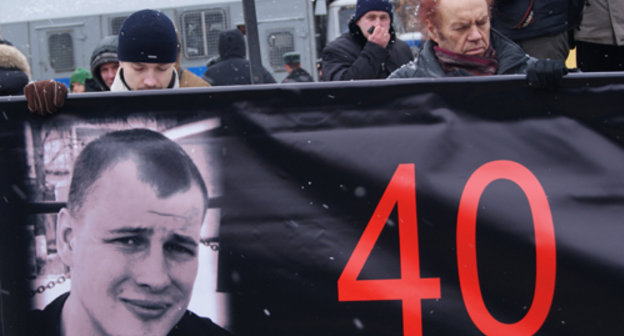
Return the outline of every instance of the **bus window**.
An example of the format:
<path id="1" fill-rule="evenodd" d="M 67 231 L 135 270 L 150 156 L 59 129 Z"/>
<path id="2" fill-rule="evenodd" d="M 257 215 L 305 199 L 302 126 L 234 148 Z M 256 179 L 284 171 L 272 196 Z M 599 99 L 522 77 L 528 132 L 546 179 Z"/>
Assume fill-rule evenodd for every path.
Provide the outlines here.
<path id="1" fill-rule="evenodd" d="M 182 14 L 181 19 L 183 28 L 184 42 L 184 55 L 188 58 L 210 57 L 218 54 L 218 36 L 220 32 L 226 29 L 226 23 L 224 11 L 219 9 L 214 10 L 204 10 L 187 12 Z"/>
<path id="2" fill-rule="evenodd" d="M 122 16 L 120 17 L 116 17 L 111 19 L 110 24 L 110 35 L 118 35 L 120 31 L 122 25 L 127 16 Z"/>
<path id="3" fill-rule="evenodd" d="M 348 23 L 353 16 L 355 12 L 355 8 L 354 6 L 352 7 L 344 7 L 340 9 L 338 17 L 339 17 L 339 26 L 340 32 L 341 34 L 349 31 Z"/>
<path id="4" fill-rule="evenodd" d="M 53 33 L 49 33 L 48 38 L 49 61 L 51 66 L 56 72 L 71 71 L 75 68 L 73 40 L 70 32 L 57 32 Z"/>
<path id="5" fill-rule="evenodd" d="M 277 32 L 272 32 L 268 34 L 269 58 L 270 65 L 274 71 L 285 71 L 284 66 L 284 62 L 282 57 L 284 53 L 294 51 L 294 34 L 289 31 L 281 31 Z"/>

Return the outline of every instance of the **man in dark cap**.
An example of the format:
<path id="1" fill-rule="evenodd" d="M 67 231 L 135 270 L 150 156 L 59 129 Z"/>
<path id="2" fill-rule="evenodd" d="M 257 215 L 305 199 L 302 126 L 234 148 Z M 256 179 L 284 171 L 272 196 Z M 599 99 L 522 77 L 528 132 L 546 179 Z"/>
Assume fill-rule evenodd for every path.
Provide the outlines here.
<path id="1" fill-rule="evenodd" d="M 179 87 L 179 81 L 175 67 L 177 57 L 178 45 L 176 32 L 172 21 L 164 14 L 156 10 L 146 9 L 131 14 L 123 23 L 119 35 L 118 48 L 119 70 L 111 87 L 111 91 L 121 91 L 174 88 Z"/>
<path id="2" fill-rule="evenodd" d="M 132 13 L 122 25 L 118 39 L 117 52 L 119 63 L 119 68 L 110 87 L 110 91 L 123 91 L 153 89 L 177 88 L 181 86 L 178 74 L 175 68 L 178 52 L 178 44 L 177 35 L 173 23 L 165 14 L 155 10 L 147 9 Z M 24 89 L 28 107 L 31 112 L 43 115 L 56 113 L 64 104 L 68 89 L 61 83 L 50 80 L 41 80 L 28 84 Z M 196 81 L 184 81 L 182 86 L 199 86 Z"/>
<path id="3" fill-rule="evenodd" d="M 298 82 L 313 82 L 314 80 L 310 74 L 301 67 L 300 54 L 296 52 L 288 52 L 283 55 L 283 59 L 285 64 L 286 71 L 288 72 L 288 76 L 281 83 Z"/>
<path id="4" fill-rule="evenodd" d="M 391 2 L 387 0 L 357 0 L 355 13 L 349 24 L 349 31 L 343 34 L 325 47 L 322 53 L 322 66 L 323 80 L 332 81 L 366 79 L 380 79 L 385 78 L 393 71 L 413 59 L 413 54 L 407 43 L 396 38 L 395 32 L 392 26 L 393 18 Z"/>
<path id="5" fill-rule="evenodd" d="M 86 82 L 87 91 L 90 92 L 105 91 L 109 91 L 117 72 L 119 65 L 117 54 L 118 36 L 114 35 L 103 38 L 93 51 L 90 60 L 91 74 L 93 75 L 92 84 L 88 79 Z"/>

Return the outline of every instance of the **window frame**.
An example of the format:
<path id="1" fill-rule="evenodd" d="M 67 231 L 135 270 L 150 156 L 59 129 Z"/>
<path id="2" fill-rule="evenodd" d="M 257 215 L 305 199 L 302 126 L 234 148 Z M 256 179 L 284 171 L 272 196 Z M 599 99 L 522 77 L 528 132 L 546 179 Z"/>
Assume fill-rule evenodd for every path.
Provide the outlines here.
<path id="1" fill-rule="evenodd" d="M 276 72 L 285 72 L 285 64 L 283 60 L 283 53 L 297 51 L 295 44 L 296 44 L 296 29 L 293 27 L 285 27 L 287 28 L 274 29 L 266 32 L 266 39 L 268 50 L 268 62 L 270 67 Z M 291 44 L 290 48 L 284 47 L 279 50 L 276 50 L 275 42 L 271 42 L 272 36 L 276 34 L 288 34 L 290 38 L 290 42 Z"/>
<path id="2" fill-rule="evenodd" d="M 67 72 L 75 70 L 76 66 L 75 44 L 74 39 L 74 29 L 64 29 L 62 30 L 48 30 L 46 36 L 47 43 L 48 61 L 52 70 L 56 73 L 60 73 Z M 62 46 L 60 49 L 56 47 L 56 43 L 51 43 L 52 38 L 56 36 L 69 36 L 69 41 L 71 49 L 66 55 L 61 55 L 64 57 L 60 59 L 58 54 L 53 53 L 53 50 L 62 50 Z M 64 56 L 69 56 L 69 61 L 66 66 L 63 66 L 65 61 Z M 57 60 L 61 59 L 61 64 L 59 65 Z"/>
<path id="3" fill-rule="evenodd" d="M 204 58 L 206 59 L 218 55 L 218 39 L 215 41 L 216 45 L 211 48 L 210 42 L 206 33 L 205 26 L 206 28 L 206 19 L 208 15 L 216 14 L 221 16 L 222 20 L 220 23 L 222 28 L 219 32 L 228 29 L 228 18 L 226 8 L 205 8 L 203 9 L 198 9 L 185 11 L 179 15 L 180 26 L 182 27 L 181 45 L 182 49 L 182 54 L 187 59 L 200 59 Z M 189 55 L 189 33 L 185 18 L 190 15 L 195 15 L 200 14 L 201 26 L 201 36 L 203 44 L 203 53 L 199 53 L 196 55 Z"/>

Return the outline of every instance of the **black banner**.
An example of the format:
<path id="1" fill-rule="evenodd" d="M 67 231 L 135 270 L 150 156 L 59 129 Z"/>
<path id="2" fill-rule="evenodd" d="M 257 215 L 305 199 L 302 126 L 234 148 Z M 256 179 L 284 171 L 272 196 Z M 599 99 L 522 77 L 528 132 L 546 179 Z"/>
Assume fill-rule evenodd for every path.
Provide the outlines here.
<path id="1" fill-rule="evenodd" d="M 212 209 L 217 211 L 219 252 L 217 289 L 224 296 L 213 319 L 237 335 L 518 335 L 617 334 L 623 331 L 620 320 L 624 313 L 624 250 L 621 246 L 624 235 L 624 130 L 621 116 L 624 103 L 624 78 L 621 74 L 575 75 L 568 76 L 556 92 L 531 90 L 520 75 L 470 79 L 374 81 L 177 90 L 137 93 L 72 95 L 62 113 L 45 119 L 28 115 L 23 99 L 0 98 L 2 121 L 2 289 L 3 326 L 7 335 L 18 335 L 33 288 L 28 281 L 28 237 L 22 229 L 33 213 L 55 213 L 63 204 L 51 191 L 43 192 L 36 187 L 56 176 L 66 176 L 46 159 L 53 136 L 71 138 L 76 149 L 109 129 L 151 127 L 174 139 L 193 156 L 208 183 Z M 16 250 L 26 256 L 13 259 Z"/>

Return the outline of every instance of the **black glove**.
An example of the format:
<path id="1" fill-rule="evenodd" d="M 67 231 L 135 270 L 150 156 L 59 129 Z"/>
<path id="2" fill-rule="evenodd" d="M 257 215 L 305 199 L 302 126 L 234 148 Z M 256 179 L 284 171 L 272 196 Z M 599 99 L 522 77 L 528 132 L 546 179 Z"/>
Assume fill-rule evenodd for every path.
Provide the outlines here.
<path id="1" fill-rule="evenodd" d="M 42 80 L 40 81 L 36 81 L 29 84 L 24 87 L 24 94 L 27 101 L 28 108 L 31 112 L 42 116 L 55 113 L 63 106 L 68 92 L 67 88 L 64 84 L 51 80 Z"/>
<path id="2" fill-rule="evenodd" d="M 529 86 L 538 89 L 554 90 L 559 87 L 562 77 L 568 73 L 568 69 L 566 67 L 564 62 L 556 60 L 546 59 L 538 59 L 535 63 L 531 63 L 528 67 L 527 72 L 527 79 Z"/>

